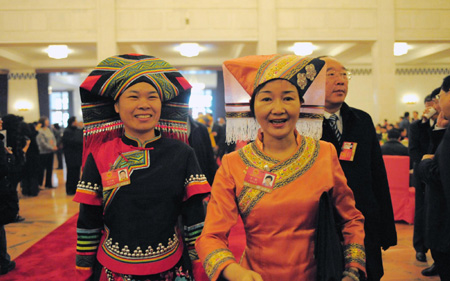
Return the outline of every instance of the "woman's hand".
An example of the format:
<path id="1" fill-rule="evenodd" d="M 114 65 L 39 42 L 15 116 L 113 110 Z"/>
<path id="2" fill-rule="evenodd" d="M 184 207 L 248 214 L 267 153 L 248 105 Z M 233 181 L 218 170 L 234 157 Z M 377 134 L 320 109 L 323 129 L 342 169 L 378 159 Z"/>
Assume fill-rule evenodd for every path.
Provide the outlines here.
<path id="1" fill-rule="evenodd" d="M 223 277 L 230 281 L 263 281 L 262 277 L 257 273 L 253 271 L 245 269 L 243 267 L 236 263 L 232 263 L 226 267 L 225 268 L 222 273 Z"/>
<path id="2" fill-rule="evenodd" d="M 347 276 L 344 276 L 342 279 L 342 281 L 355 281 L 353 279 Z"/>

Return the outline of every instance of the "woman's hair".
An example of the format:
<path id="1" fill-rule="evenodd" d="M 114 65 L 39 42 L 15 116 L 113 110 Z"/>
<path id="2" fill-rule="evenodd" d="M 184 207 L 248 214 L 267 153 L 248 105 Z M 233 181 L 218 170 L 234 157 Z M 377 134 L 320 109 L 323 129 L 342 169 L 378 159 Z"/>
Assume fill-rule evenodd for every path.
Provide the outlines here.
<path id="1" fill-rule="evenodd" d="M 49 119 L 47 118 L 49 117 L 43 116 L 42 115 L 38 121 L 38 123 L 40 123 L 42 127 L 45 127 L 45 121 Z"/>
<path id="2" fill-rule="evenodd" d="M 254 111 L 254 105 L 256 96 L 263 87 L 270 82 L 278 80 L 283 80 L 287 81 L 296 87 L 299 98 L 302 105 L 304 102 L 304 100 L 302 96 L 300 96 L 300 94 L 301 90 L 299 86 L 292 83 L 288 80 L 281 78 L 274 78 L 276 79 L 269 80 L 261 84 L 254 90 L 250 100 L 250 109 L 253 117 L 255 116 Z"/>

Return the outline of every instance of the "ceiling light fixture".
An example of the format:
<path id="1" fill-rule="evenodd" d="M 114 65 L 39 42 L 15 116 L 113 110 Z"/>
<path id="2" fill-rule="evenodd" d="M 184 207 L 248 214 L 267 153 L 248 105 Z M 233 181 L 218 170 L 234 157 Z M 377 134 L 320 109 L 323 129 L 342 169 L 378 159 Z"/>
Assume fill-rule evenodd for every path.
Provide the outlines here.
<path id="1" fill-rule="evenodd" d="M 194 57 L 199 55 L 199 53 L 203 48 L 198 45 L 200 44 L 194 43 L 183 43 L 178 46 L 175 49 L 180 52 L 181 55 L 187 57 Z"/>
<path id="2" fill-rule="evenodd" d="M 294 52 L 296 55 L 305 56 L 309 55 L 313 53 L 313 51 L 317 49 L 318 48 L 311 43 L 312 42 L 298 42 L 294 43 L 294 46 L 290 47 L 290 50 L 294 51 Z"/>
<path id="3" fill-rule="evenodd" d="M 50 58 L 59 59 L 67 58 L 69 53 L 71 53 L 71 50 L 69 50 L 67 45 L 49 45 L 47 49 L 45 49 L 45 50 Z"/>
<path id="4" fill-rule="evenodd" d="M 411 46 L 404 42 L 397 42 L 395 43 L 394 44 L 394 55 L 397 56 L 401 56 L 407 54 L 409 50 L 409 49 L 413 48 Z"/>

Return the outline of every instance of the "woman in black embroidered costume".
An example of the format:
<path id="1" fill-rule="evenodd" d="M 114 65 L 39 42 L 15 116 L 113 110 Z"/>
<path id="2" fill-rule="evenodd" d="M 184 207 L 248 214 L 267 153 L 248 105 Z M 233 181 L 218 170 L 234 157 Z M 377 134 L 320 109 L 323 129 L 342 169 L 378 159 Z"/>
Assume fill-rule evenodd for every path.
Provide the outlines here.
<path id="1" fill-rule="evenodd" d="M 165 61 L 149 56 L 131 54 L 107 58 L 94 69 L 80 87 L 85 126 L 84 130 L 83 175 L 78 185 L 74 200 L 81 203 L 77 229 L 77 280 L 191 280 L 202 271 L 193 243 L 202 230 L 204 218 L 203 199 L 210 191 L 210 187 L 200 169 L 193 151 L 188 145 L 182 142 L 187 140 L 187 104 L 191 86 L 178 71 Z"/>
<path id="2" fill-rule="evenodd" d="M 330 194 L 330 199 L 341 219 L 345 265 L 337 269 L 337 279 L 331 280 L 359 281 L 358 274 L 365 275 L 365 266 L 363 216 L 356 208 L 352 191 L 348 186 L 332 144 L 317 140 L 321 135 L 323 112 L 325 80 L 325 64 L 322 60 L 288 55 L 273 55 L 269 56 L 252 56 L 229 60 L 224 63 L 225 93 L 227 116 L 227 139 L 256 140 L 235 152 L 225 155 L 215 177 L 203 231 L 196 243 L 197 250 L 206 272 L 211 280 L 243 280 L 260 281 L 297 280 L 318 280 L 318 263 L 315 258 L 315 243 L 320 197 L 324 194 Z M 228 246 L 228 234 L 241 216 L 246 232 L 246 248 L 238 264 Z M 254 116 L 256 121 L 243 119 Z M 270 176 L 270 184 L 263 181 Z M 262 127 L 257 135 L 257 125 Z M 250 103 L 245 102 L 251 96 Z"/>

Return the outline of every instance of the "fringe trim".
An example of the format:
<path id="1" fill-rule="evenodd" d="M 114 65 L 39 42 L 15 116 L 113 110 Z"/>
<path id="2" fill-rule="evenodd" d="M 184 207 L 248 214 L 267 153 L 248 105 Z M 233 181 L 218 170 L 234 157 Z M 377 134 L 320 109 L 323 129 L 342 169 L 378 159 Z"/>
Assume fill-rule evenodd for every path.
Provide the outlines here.
<path id="1" fill-rule="evenodd" d="M 228 118 L 226 122 L 226 141 L 228 144 L 239 141 L 248 141 L 255 140 L 257 136 L 260 126 L 254 118 Z M 322 137 L 322 128 L 323 118 L 318 119 L 314 119 L 300 118 L 296 124 L 296 128 L 300 135 L 311 137 L 318 140 Z"/>
<path id="2" fill-rule="evenodd" d="M 115 120 L 117 121 L 108 122 L 95 125 L 89 125 L 85 126 L 84 131 L 83 145 L 82 164 L 82 168 L 84 167 L 86 159 L 90 153 L 99 149 L 102 144 L 115 138 L 122 136 L 123 132 L 123 124 L 121 120 Z"/>
<path id="3" fill-rule="evenodd" d="M 157 126 L 157 129 L 159 129 L 163 136 L 167 138 L 170 138 L 179 140 L 188 144 L 188 129 L 187 122 L 179 122 L 181 121 L 176 122 L 164 121 L 160 120 Z"/>

